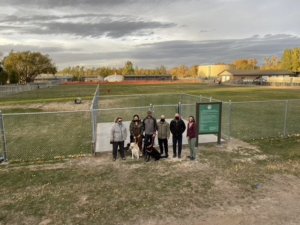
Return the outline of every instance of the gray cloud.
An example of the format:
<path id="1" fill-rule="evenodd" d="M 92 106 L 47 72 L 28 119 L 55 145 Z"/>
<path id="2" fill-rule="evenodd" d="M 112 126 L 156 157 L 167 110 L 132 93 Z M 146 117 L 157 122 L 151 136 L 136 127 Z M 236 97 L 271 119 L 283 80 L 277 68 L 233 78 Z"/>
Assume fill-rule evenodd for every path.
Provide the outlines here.
<path id="1" fill-rule="evenodd" d="M 116 52 L 99 52 L 93 53 L 85 52 L 79 49 L 65 49 L 61 46 L 57 47 L 47 48 L 33 46 L 15 45 L 0 45 L 0 52 L 7 52 L 13 49 L 16 51 L 24 51 L 28 50 L 35 51 L 39 51 L 47 53 L 51 56 L 58 66 L 76 65 L 80 64 L 82 65 L 97 61 L 99 64 L 93 66 L 108 65 L 112 61 L 124 62 L 131 59 L 135 65 L 146 67 L 156 67 L 162 65 L 169 67 L 177 66 L 183 64 L 191 66 L 194 65 L 222 63 L 232 63 L 234 60 L 244 58 L 256 58 L 260 63 L 264 63 L 264 58 L 273 55 L 281 57 L 284 50 L 288 48 L 293 48 L 300 45 L 300 37 L 282 34 L 276 35 L 266 35 L 262 37 L 255 35 L 249 38 L 241 39 L 197 41 L 171 41 L 148 44 L 138 45 L 132 51 Z"/>
<path id="2" fill-rule="evenodd" d="M 95 14 L 80 14 L 78 15 L 52 16 L 41 16 L 41 15 L 18 17 L 20 16 L 10 16 L 4 19 L 0 20 L 0 26 L 3 28 L 1 33 L 6 32 L 6 30 L 14 30 L 16 33 L 46 35 L 53 35 L 68 34 L 83 37 L 99 37 L 104 36 L 112 38 L 118 38 L 129 35 L 145 35 L 145 33 L 140 31 L 157 29 L 160 28 L 169 28 L 177 25 L 173 23 L 165 23 L 154 21 L 145 21 L 139 18 L 135 18 L 131 16 L 123 15 Z M 80 21 L 78 22 L 72 22 L 72 20 Z"/>
<path id="3" fill-rule="evenodd" d="M 244 39 L 218 40 L 210 41 L 170 41 L 136 46 L 135 50 L 124 52 L 92 53 L 83 52 L 79 54 L 75 53 L 62 52 L 50 54 L 54 59 L 58 65 L 64 65 L 89 64 L 89 61 L 98 62 L 99 64 L 94 66 L 109 65 L 109 62 L 114 61 L 124 62 L 127 60 L 132 60 L 135 65 L 146 67 L 156 67 L 162 65 L 169 67 L 169 68 L 183 64 L 191 66 L 194 65 L 222 63 L 232 63 L 234 60 L 244 58 L 256 58 L 261 64 L 264 62 L 264 58 L 275 55 L 280 58 L 284 50 L 288 48 L 293 48 L 296 46 L 300 46 L 300 37 L 289 35 L 267 35 L 263 37 L 255 36 Z"/>
<path id="4" fill-rule="evenodd" d="M 32 6 L 42 8 L 50 8 L 71 7 L 82 7 L 86 8 L 105 7 L 111 7 L 122 6 L 127 7 L 131 5 L 141 4 L 142 5 L 146 3 L 155 4 L 160 4 L 172 2 L 171 0 L 150 0 L 152 1 L 144 0 L 90 0 L 37 0 L 8 0 L 10 1 L 4 0 L 0 0 L 1 5 L 10 5 L 8 6 L 14 5 L 19 6 L 28 7 Z"/>

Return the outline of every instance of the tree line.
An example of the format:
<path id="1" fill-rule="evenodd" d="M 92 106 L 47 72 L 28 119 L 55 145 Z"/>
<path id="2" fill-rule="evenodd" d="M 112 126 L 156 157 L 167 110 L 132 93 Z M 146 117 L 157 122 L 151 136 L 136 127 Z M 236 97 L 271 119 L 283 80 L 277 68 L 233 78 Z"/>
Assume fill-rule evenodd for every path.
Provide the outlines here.
<path id="1" fill-rule="evenodd" d="M 127 61 L 123 67 L 96 67 L 90 68 L 82 66 L 78 66 L 68 67 L 59 71 L 57 69 L 50 57 L 39 52 L 32 52 L 28 51 L 22 52 L 14 52 L 12 51 L 0 61 L 0 84 L 13 83 L 25 84 L 26 83 L 33 82 L 37 75 L 44 73 L 47 73 L 61 75 L 71 75 L 74 81 L 78 80 L 82 80 L 86 77 L 95 77 L 100 76 L 104 77 L 115 74 L 124 75 L 150 76 L 153 75 L 171 75 L 175 78 L 196 78 L 198 74 L 198 66 L 192 66 L 190 67 L 183 65 L 169 69 L 162 65 L 154 69 L 147 69 L 134 66 L 131 61 Z M 238 70 L 253 70 L 257 69 L 266 70 L 286 70 L 298 73 L 300 72 L 300 48 L 296 48 L 292 49 L 288 49 L 284 50 L 282 57 L 278 58 L 277 56 L 265 57 L 263 66 L 258 66 L 258 61 L 255 59 L 239 59 L 234 61 L 231 65 Z"/>

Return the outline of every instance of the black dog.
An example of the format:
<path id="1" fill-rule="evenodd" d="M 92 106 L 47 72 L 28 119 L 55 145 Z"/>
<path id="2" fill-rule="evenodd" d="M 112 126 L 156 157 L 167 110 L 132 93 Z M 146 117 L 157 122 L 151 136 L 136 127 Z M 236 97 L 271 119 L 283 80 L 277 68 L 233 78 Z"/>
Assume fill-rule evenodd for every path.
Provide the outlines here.
<path id="1" fill-rule="evenodd" d="M 162 158 L 158 150 L 151 145 L 147 147 L 146 146 L 145 156 L 145 160 L 146 162 L 150 161 L 151 157 L 155 159 L 155 161 L 156 161 Z"/>

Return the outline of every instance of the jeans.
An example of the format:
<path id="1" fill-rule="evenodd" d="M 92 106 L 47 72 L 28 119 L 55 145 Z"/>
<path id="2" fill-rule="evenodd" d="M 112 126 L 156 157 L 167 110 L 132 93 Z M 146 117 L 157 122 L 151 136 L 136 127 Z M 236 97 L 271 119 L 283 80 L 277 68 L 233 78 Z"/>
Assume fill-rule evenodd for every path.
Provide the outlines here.
<path id="1" fill-rule="evenodd" d="M 179 159 L 181 157 L 182 145 L 182 135 L 176 136 L 173 135 L 172 142 L 173 140 L 173 154 L 176 158 L 177 155 L 176 146 L 178 142 L 178 155 Z"/>
<path id="2" fill-rule="evenodd" d="M 168 140 L 166 139 L 158 139 L 159 146 L 160 150 L 160 154 L 163 154 L 165 150 L 165 155 L 168 156 Z"/>
<path id="3" fill-rule="evenodd" d="M 190 151 L 190 156 L 195 159 L 196 157 L 195 146 L 196 142 L 196 138 L 190 138 L 192 139 L 188 139 L 188 143 Z"/>
<path id="4" fill-rule="evenodd" d="M 125 158 L 124 145 L 124 141 L 120 142 L 113 142 L 113 158 L 116 159 L 117 157 L 118 148 L 119 146 L 120 153 L 122 158 Z"/>

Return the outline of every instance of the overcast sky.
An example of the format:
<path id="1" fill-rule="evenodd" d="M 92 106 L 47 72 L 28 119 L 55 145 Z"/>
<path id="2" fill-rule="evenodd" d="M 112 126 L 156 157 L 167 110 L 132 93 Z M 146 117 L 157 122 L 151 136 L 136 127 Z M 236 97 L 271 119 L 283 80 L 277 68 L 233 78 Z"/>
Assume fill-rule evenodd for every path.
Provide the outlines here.
<path id="1" fill-rule="evenodd" d="M 39 51 L 49 55 L 60 69 L 69 66 L 79 65 L 90 66 L 123 66 L 126 60 L 131 60 L 135 66 L 153 68 L 164 65 L 168 68 L 181 64 L 192 65 L 223 63 L 230 63 L 236 59 L 245 58 L 257 58 L 262 64 L 264 57 L 275 55 L 281 57 L 283 49 L 300 47 L 300 0 L 294 0 L 0 0 L 0 54 L 5 55 L 10 51 Z"/>

